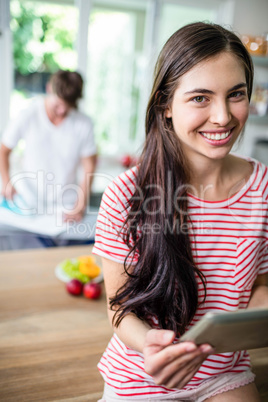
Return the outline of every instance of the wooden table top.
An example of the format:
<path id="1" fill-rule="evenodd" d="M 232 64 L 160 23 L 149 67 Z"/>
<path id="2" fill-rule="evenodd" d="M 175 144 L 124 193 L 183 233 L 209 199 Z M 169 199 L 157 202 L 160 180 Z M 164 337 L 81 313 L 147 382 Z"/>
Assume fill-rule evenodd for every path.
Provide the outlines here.
<path id="1" fill-rule="evenodd" d="M 103 380 L 97 369 L 97 364 L 108 343 L 112 333 L 107 317 L 105 297 L 104 292 L 100 300 L 89 300 L 82 297 L 75 297 L 68 294 L 65 289 L 65 285 L 55 277 L 55 266 L 66 258 L 71 258 L 90 253 L 92 249 L 88 246 L 80 246 L 9 252 L 0 252 L 0 401 L 7 402 L 11 401 L 22 402 L 53 401 L 83 401 L 95 402 L 101 397 L 103 388 Z M 256 383 L 261 394 L 261 402 L 268 402 L 268 348 L 251 351 L 252 362 L 254 371 L 257 375 Z"/>
<path id="2" fill-rule="evenodd" d="M 112 332 L 107 318 L 105 296 L 103 292 L 101 299 L 94 300 L 69 295 L 65 289 L 65 284 L 56 278 L 54 273 L 56 265 L 66 258 L 71 258 L 90 253 L 92 249 L 88 246 L 53 248 L 0 253 L 0 400 L 5 402 L 12 401 L 90 401 L 95 402 L 101 397 L 103 388 L 103 380 L 97 369 L 97 364 L 111 336 Z"/>

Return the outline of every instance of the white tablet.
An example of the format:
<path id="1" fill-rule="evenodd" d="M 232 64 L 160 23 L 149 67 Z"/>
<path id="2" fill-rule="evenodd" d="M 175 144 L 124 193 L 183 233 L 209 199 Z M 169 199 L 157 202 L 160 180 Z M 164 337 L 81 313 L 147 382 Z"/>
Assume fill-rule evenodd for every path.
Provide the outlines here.
<path id="1" fill-rule="evenodd" d="M 211 313 L 205 314 L 199 322 L 188 330 L 180 339 L 180 341 L 192 341 L 198 345 L 206 343 L 212 345 L 215 349 L 215 353 L 219 353 L 268 347 L 268 309 L 246 309 L 233 312 Z"/>

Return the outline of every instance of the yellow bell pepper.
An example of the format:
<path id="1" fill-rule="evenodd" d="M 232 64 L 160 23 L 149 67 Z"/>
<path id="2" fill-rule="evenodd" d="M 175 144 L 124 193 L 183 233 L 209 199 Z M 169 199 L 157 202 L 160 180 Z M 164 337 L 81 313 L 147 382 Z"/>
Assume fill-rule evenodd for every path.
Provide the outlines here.
<path id="1" fill-rule="evenodd" d="M 95 259 L 94 257 L 90 256 L 82 256 L 78 258 L 79 264 L 79 271 L 83 274 L 88 276 L 92 279 L 98 276 L 101 272 L 101 268 L 96 264 Z"/>

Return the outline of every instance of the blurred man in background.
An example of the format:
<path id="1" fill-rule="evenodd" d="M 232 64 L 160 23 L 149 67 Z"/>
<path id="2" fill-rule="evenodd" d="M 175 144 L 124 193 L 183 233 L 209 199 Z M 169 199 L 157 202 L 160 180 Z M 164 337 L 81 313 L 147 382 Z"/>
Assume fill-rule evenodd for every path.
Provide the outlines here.
<path id="1" fill-rule="evenodd" d="M 47 94 L 32 101 L 28 109 L 22 111 L 16 119 L 10 121 L 3 134 L 0 152 L 0 172 L 2 180 L 2 194 L 6 200 L 11 200 L 17 192 L 29 208 L 34 208 L 37 214 L 53 212 L 55 207 L 63 210 L 64 220 L 80 221 L 83 217 L 87 206 L 96 164 L 96 147 L 94 139 L 93 126 L 90 118 L 78 110 L 78 100 L 82 97 L 83 79 L 78 72 L 60 70 L 52 76 L 47 85 Z M 25 139 L 25 148 L 23 156 L 22 170 L 14 176 L 10 177 L 10 154 L 20 139 Z M 79 180 L 77 179 L 79 168 L 81 168 Z"/>

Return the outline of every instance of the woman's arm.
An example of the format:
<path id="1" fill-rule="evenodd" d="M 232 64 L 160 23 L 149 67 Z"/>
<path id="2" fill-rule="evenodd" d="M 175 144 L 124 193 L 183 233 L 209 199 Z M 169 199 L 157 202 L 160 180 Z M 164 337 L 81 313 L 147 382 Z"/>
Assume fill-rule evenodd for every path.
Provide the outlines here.
<path id="1" fill-rule="evenodd" d="M 122 264 L 103 258 L 102 263 L 107 300 L 108 317 L 114 331 L 125 345 L 143 354 L 145 363 L 145 371 L 152 376 L 156 384 L 163 385 L 171 388 L 175 387 L 180 388 L 187 384 L 199 368 L 202 363 L 213 350 L 209 345 L 202 345 L 198 347 L 191 342 L 173 343 L 175 336 L 174 332 L 169 330 L 161 330 L 151 329 L 149 325 L 136 317 L 134 314 L 130 314 L 123 318 L 118 327 L 115 327 L 112 322 L 115 312 L 110 309 L 109 304 L 109 299 L 114 296 L 116 292 L 126 281 L 127 275 Z"/>
<path id="2" fill-rule="evenodd" d="M 109 306 L 109 299 L 114 296 L 116 292 L 125 282 L 127 278 L 127 274 L 125 273 L 123 264 L 118 263 L 104 258 L 102 258 L 102 263 L 104 278 L 106 292 L 107 302 L 108 317 L 114 331 L 118 336 L 127 346 L 141 353 L 142 353 L 145 339 L 147 332 L 151 329 L 149 325 L 139 319 L 133 314 L 131 314 L 125 317 L 120 324 L 119 327 L 115 327 L 112 323 L 113 318 L 115 314 L 115 311 L 112 311 Z"/>
<path id="3" fill-rule="evenodd" d="M 253 286 L 250 300 L 248 306 L 248 308 L 253 308 L 264 307 L 268 308 L 268 274 L 262 274 L 264 275 L 259 275 L 256 279 Z"/>

